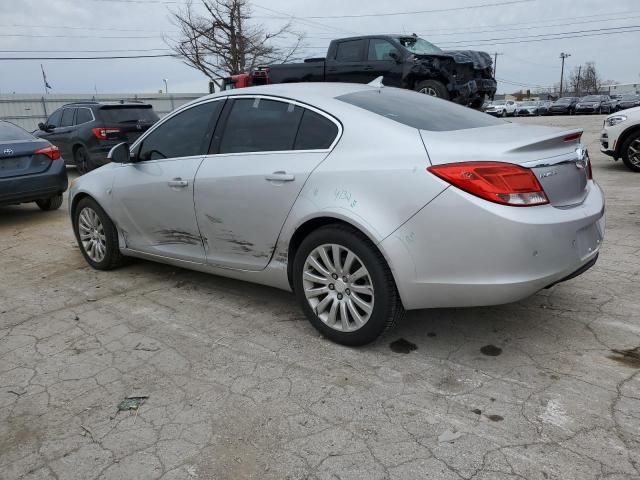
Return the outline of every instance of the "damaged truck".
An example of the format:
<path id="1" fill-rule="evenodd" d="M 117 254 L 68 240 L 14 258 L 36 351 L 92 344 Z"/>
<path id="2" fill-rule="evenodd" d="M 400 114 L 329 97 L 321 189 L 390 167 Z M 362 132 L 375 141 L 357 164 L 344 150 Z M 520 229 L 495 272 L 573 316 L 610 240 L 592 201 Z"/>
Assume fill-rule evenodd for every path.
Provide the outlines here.
<path id="1" fill-rule="evenodd" d="M 384 77 L 384 85 L 409 89 L 479 109 L 486 98 L 494 98 L 497 84 L 493 74 L 492 58 L 488 53 L 479 51 L 446 51 L 415 35 L 369 35 L 333 40 L 330 44 L 326 58 L 309 58 L 302 63 L 278 64 L 258 67 L 248 74 L 231 77 L 226 81 L 226 88 L 237 88 L 242 86 L 300 82 L 335 82 L 368 83 L 380 76 Z"/>

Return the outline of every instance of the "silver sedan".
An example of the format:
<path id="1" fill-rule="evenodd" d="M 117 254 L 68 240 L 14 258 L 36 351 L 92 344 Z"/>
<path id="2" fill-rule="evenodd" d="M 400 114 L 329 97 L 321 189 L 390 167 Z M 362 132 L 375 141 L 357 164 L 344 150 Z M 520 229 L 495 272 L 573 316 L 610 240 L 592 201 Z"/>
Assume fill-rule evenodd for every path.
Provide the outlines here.
<path id="1" fill-rule="evenodd" d="M 138 257 L 293 291 L 313 326 L 336 342 L 355 346 L 371 342 L 411 309 L 492 305 L 517 301 L 587 270 L 597 259 L 604 232 L 604 194 L 593 180 L 588 154 L 580 142 L 581 131 L 512 124 L 461 106 L 406 90 L 369 85 L 320 83 L 276 85 L 229 91 L 204 97 L 169 114 L 130 146 L 122 143 L 111 151 L 111 163 L 72 182 L 70 208 L 74 231 L 86 261 L 95 269 L 108 270 L 120 265 L 125 257 Z"/>

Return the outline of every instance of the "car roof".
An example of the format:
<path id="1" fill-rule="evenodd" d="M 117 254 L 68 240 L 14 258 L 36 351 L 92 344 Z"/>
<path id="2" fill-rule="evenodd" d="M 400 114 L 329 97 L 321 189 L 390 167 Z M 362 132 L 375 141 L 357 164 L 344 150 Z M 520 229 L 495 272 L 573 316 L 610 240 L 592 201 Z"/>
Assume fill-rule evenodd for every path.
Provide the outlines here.
<path id="1" fill-rule="evenodd" d="M 334 104 L 336 97 L 352 93 L 369 90 L 374 91 L 380 88 L 365 84 L 330 82 L 304 82 L 298 83 L 275 84 L 228 90 L 204 96 L 188 104 L 198 103 L 204 100 L 215 98 L 221 98 L 233 96 L 254 95 L 264 95 L 284 98 L 309 104 L 321 108 L 330 104 Z"/>
<path id="2" fill-rule="evenodd" d="M 133 106 L 144 107 L 152 107 L 151 104 L 139 101 L 128 101 L 122 100 L 120 101 L 87 101 L 75 102 L 69 103 L 64 105 L 64 107 L 72 107 L 76 106 L 87 107 L 92 107 L 113 106 L 118 106 L 129 107 Z"/>

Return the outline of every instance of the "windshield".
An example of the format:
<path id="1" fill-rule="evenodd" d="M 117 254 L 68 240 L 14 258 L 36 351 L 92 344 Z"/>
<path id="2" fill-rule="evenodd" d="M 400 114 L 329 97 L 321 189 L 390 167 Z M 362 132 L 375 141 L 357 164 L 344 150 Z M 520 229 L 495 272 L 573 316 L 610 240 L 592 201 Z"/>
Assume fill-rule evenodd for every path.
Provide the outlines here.
<path id="1" fill-rule="evenodd" d="M 403 46 L 413 54 L 424 55 L 443 52 L 440 48 L 436 46 L 425 40 L 418 37 L 408 36 L 410 37 L 400 37 L 396 39 L 401 43 L 402 47 Z"/>
<path id="2" fill-rule="evenodd" d="M 622 96 L 622 98 L 623 101 L 632 101 L 636 100 L 640 98 L 640 95 L 626 95 Z"/>
<path id="3" fill-rule="evenodd" d="M 503 100 L 500 100 L 492 102 L 492 105 L 504 105 L 506 102 Z"/>
<path id="4" fill-rule="evenodd" d="M 107 106 L 100 109 L 100 116 L 104 122 L 113 123 L 151 123 L 156 122 L 159 118 L 150 106 L 112 106 Z"/>
<path id="5" fill-rule="evenodd" d="M 532 101 L 524 101 L 526 102 L 521 102 L 520 106 L 536 106 L 537 104 L 536 102 Z"/>
<path id="6" fill-rule="evenodd" d="M 585 102 L 597 102 L 601 100 L 601 96 L 591 95 L 589 96 L 582 97 L 580 101 Z"/>
<path id="7" fill-rule="evenodd" d="M 556 103 L 561 104 L 567 104 L 572 102 L 573 98 L 571 97 L 564 97 L 566 98 L 562 98 L 558 99 Z"/>

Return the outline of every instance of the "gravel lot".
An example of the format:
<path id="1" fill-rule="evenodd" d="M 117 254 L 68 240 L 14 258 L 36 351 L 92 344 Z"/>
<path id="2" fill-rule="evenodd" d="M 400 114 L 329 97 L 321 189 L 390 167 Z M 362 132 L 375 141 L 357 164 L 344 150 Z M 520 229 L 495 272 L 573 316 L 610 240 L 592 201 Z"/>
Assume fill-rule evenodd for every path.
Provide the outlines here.
<path id="1" fill-rule="evenodd" d="M 340 347 L 318 337 L 288 293 L 142 261 L 113 272 L 101 273 L 89 269 L 75 244 L 66 210 L 45 214 L 32 205 L 0 208 L 0 479 L 14 479 L 388 479 L 640 479 L 640 361 L 614 352 L 640 347 L 640 177 L 600 154 L 597 140 L 603 116 L 516 119 L 520 122 L 582 127 L 594 161 L 594 175 L 607 194 L 607 238 L 598 265 L 583 276 L 521 302 L 500 307 L 412 312 L 396 330 L 375 344 L 358 350 Z M 127 396 L 146 396 L 137 410 L 118 412 L 118 405 Z"/>

